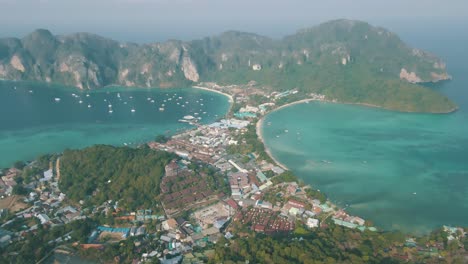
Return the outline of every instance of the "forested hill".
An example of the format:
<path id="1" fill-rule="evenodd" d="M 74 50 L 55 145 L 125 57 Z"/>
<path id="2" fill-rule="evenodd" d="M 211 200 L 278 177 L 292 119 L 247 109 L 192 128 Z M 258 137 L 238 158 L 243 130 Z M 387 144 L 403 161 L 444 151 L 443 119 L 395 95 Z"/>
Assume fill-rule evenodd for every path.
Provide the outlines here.
<path id="1" fill-rule="evenodd" d="M 164 175 L 164 166 L 177 156 L 170 153 L 152 150 L 148 148 L 140 148 L 136 149 L 128 147 L 116 147 L 104 145 L 97 145 L 81 150 L 66 150 L 61 158 L 60 165 L 60 176 L 59 185 L 61 190 L 66 193 L 68 198 L 76 203 L 82 200 L 90 204 L 99 205 L 108 200 L 119 201 L 119 206 L 130 210 L 134 210 L 144 208 L 150 208 L 156 210 L 161 209 L 157 197 L 160 192 L 160 184 L 161 180 Z"/>
<path id="2" fill-rule="evenodd" d="M 445 63 L 435 56 L 421 50 L 410 47 L 400 40 L 398 36 L 385 29 L 372 26 L 365 22 L 346 20 L 334 20 L 303 30 L 279 40 L 275 40 L 255 34 L 231 31 L 215 36 L 187 42 L 173 40 L 162 43 L 144 44 L 123 43 L 86 33 L 80 33 L 64 36 L 55 36 L 46 30 L 36 30 L 22 39 L 0 39 L 0 78 L 12 80 L 30 80 L 65 84 L 83 89 L 91 89 L 111 85 L 157 87 L 181 87 L 204 81 L 212 81 L 224 84 L 240 84 L 255 80 L 258 84 L 278 90 L 296 88 L 306 93 L 313 92 L 321 93 L 343 102 L 371 104 L 397 110 L 427 112 L 448 112 L 457 107 L 445 97 L 414 83 L 433 82 L 449 79 Z"/>

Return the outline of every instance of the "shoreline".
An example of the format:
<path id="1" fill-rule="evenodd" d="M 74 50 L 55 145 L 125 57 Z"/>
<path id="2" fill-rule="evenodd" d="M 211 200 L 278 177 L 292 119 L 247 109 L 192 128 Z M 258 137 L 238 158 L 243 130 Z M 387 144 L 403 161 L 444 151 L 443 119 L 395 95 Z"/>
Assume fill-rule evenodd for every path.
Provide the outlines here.
<path id="1" fill-rule="evenodd" d="M 232 107 L 234 104 L 234 100 L 233 96 L 227 93 L 222 92 L 218 90 L 213 89 L 201 86 L 200 86 L 195 85 L 191 87 L 195 89 L 203 90 L 220 94 L 225 96 L 229 98 L 228 99 L 230 106 L 228 112 L 224 115 L 227 116 L 231 111 Z"/>
<path id="2" fill-rule="evenodd" d="M 259 119 L 256 124 L 256 132 L 257 136 L 264 146 L 265 151 L 270 158 L 280 167 L 285 170 L 290 170 L 287 166 L 277 160 L 272 154 L 270 150 L 266 144 L 265 145 L 264 139 L 262 133 L 263 132 L 262 127 L 264 119 L 264 117 L 263 117 Z"/>

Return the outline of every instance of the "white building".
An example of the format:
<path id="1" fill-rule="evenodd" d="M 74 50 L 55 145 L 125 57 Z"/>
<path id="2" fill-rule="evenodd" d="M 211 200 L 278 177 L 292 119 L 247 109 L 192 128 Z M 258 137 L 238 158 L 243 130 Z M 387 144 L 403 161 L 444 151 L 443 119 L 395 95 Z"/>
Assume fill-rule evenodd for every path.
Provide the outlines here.
<path id="1" fill-rule="evenodd" d="M 315 228 L 319 226 L 319 220 L 317 219 L 312 218 L 308 218 L 306 225 L 310 228 Z"/>
<path id="2" fill-rule="evenodd" d="M 259 64 L 254 64 L 252 67 L 252 68 L 254 71 L 258 71 L 262 69 L 262 66 Z"/>

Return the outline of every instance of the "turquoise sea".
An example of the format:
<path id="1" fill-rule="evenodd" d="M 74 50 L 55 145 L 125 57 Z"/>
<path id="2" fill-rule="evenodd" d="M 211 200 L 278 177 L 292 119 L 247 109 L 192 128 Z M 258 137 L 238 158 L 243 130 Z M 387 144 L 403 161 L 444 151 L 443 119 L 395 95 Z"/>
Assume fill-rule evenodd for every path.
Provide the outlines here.
<path id="1" fill-rule="evenodd" d="M 228 111 L 229 105 L 228 99 L 224 96 L 219 94 L 195 89 L 178 89 L 164 90 L 156 89 L 112 88 L 90 93 L 79 91 L 75 89 L 35 83 L 14 82 L 0 81 L 0 167 L 8 167 L 18 160 L 31 160 L 42 154 L 60 152 L 67 148 L 81 148 L 95 144 L 133 145 L 154 139 L 157 134 L 173 134 L 181 130 L 190 128 L 192 126 L 177 121 L 187 115 L 201 117 L 200 123 L 210 123 L 223 116 Z M 160 111 L 161 106 L 165 111 Z"/>
<path id="2" fill-rule="evenodd" d="M 468 226 L 468 75 L 467 56 L 468 36 L 461 36 L 450 31 L 439 31 L 437 35 L 429 34 L 403 34 L 412 45 L 424 48 L 439 55 L 446 61 L 453 80 L 437 85 L 431 85 L 431 89 L 436 89 L 453 99 L 461 107 L 458 112 L 446 115 L 412 114 L 395 112 L 359 106 L 321 103 L 316 102 L 291 106 L 269 114 L 263 124 L 263 134 L 266 144 L 278 160 L 293 170 L 301 179 L 326 193 L 331 200 L 344 207 L 351 213 L 372 221 L 379 227 L 389 230 L 395 229 L 417 233 L 423 233 L 444 224 Z"/>

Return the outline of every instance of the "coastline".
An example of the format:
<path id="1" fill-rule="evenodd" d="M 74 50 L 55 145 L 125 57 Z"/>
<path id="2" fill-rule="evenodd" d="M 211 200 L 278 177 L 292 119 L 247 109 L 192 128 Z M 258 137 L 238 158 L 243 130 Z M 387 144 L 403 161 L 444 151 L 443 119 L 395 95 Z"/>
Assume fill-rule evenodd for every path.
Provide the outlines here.
<path id="1" fill-rule="evenodd" d="M 277 160 L 272 154 L 270 150 L 266 144 L 265 145 L 264 139 L 262 133 L 262 127 L 264 119 L 264 117 L 263 117 L 257 121 L 256 126 L 256 132 L 257 136 L 264 146 L 265 151 L 270 158 L 280 167 L 285 170 L 290 170 L 287 166 Z"/>
<path id="2" fill-rule="evenodd" d="M 192 88 L 197 89 L 203 90 L 220 94 L 225 96 L 229 98 L 228 99 L 230 106 L 228 112 L 225 114 L 228 115 L 231 111 L 232 107 L 234 103 L 234 99 L 232 95 L 226 93 L 213 89 L 205 87 L 193 85 Z"/>

